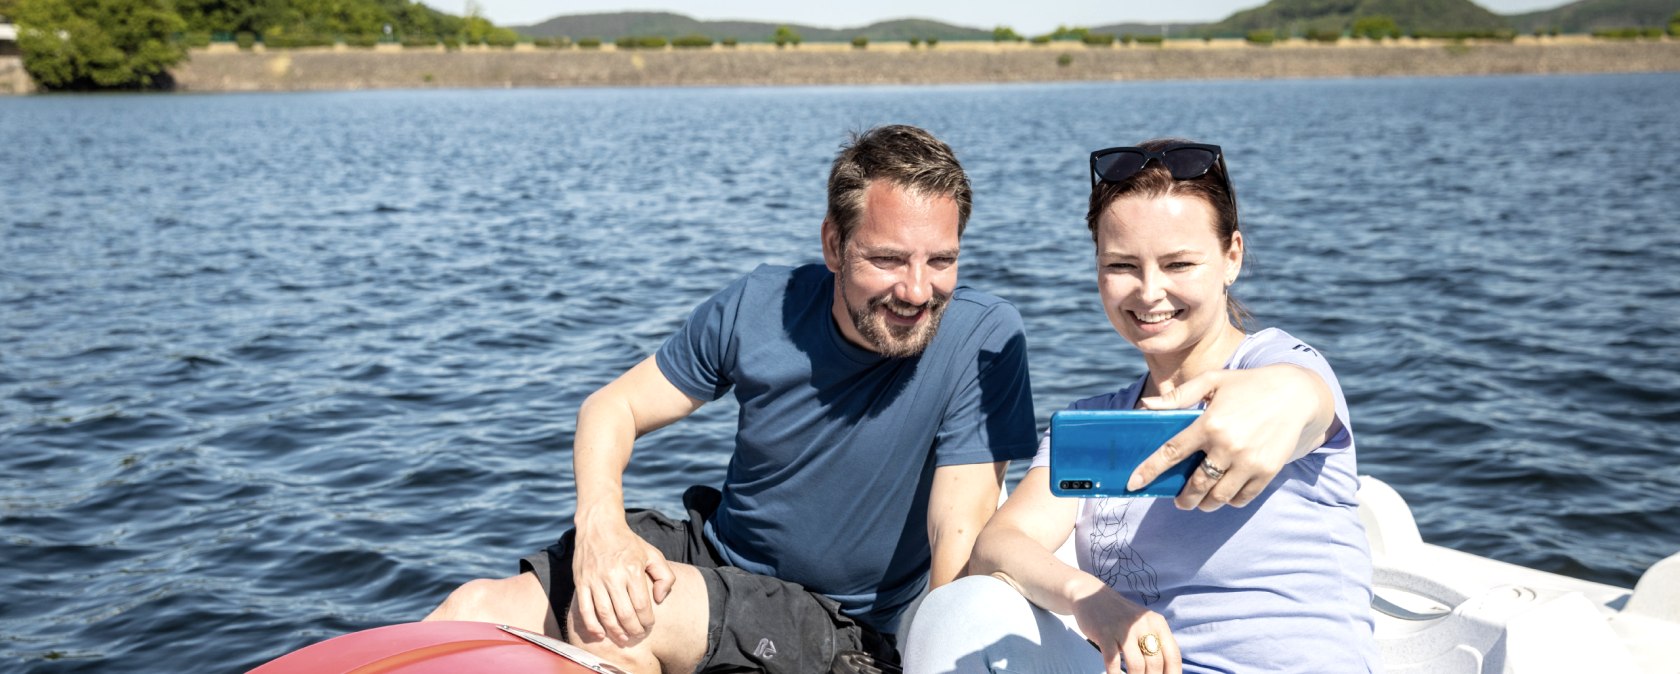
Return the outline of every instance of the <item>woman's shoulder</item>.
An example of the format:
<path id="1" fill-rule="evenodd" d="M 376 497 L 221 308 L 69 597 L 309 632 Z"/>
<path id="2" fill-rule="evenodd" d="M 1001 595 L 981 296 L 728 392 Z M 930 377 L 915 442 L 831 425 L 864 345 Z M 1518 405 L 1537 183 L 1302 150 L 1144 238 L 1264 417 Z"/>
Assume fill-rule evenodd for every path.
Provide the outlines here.
<path id="1" fill-rule="evenodd" d="M 1328 364 L 1318 350 L 1306 342 L 1282 329 L 1273 327 L 1250 334 L 1231 360 L 1230 369 L 1250 369 L 1279 363 L 1290 362 L 1304 364 L 1302 361 L 1317 361 L 1327 368 Z"/>

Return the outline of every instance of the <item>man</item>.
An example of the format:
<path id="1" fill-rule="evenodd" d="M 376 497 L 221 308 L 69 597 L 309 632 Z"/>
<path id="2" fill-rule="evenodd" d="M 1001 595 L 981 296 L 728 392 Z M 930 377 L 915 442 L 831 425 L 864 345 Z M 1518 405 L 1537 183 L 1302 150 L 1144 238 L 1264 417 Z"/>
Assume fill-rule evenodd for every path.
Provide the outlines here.
<path id="1" fill-rule="evenodd" d="M 659 351 L 589 397 L 580 409 L 574 446 L 578 504 L 574 529 L 550 548 L 523 559 L 518 577 L 466 583 L 427 618 L 502 622 L 555 634 L 637 672 L 742 671 L 823 672 L 897 661 L 894 636 L 901 611 L 923 590 L 960 576 L 979 530 L 994 511 L 1006 463 L 1033 455 L 1036 441 L 1023 331 L 1017 310 L 1000 299 L 957 285 L 959 241 L 970 211 L 971 186 L 949 147 L 919 128 L 889 125 L 858 135 L 834 161 L 821 235 L 824 264 L 795 268 L 760 267 L 701 305 Z M 698 487 L 684 495 L 691 520 L 677 523 L 651 511 L 625 512 L 621 482 L 635 438 L 675 421 L 733 389 L 741 407 L 737 443 L 721 493 Z"/>

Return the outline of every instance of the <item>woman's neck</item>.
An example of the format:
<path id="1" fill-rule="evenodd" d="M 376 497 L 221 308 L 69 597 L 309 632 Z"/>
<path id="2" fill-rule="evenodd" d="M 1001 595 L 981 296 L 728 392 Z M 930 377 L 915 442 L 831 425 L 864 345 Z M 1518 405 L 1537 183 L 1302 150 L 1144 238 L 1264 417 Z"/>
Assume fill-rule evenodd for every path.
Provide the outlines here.
<path id="1" fill-rule="evenodd" d="M 1149 374 L 1140 398 L 1160 395 L 1162 381 L 1175 388 L 1187 381 L 1206 372 L 1223 368 L 1246 337 L 1246 333 L 1227 322 L 1217 331 L 1183 351 L 1165 354 L 1144 354 Z"/>

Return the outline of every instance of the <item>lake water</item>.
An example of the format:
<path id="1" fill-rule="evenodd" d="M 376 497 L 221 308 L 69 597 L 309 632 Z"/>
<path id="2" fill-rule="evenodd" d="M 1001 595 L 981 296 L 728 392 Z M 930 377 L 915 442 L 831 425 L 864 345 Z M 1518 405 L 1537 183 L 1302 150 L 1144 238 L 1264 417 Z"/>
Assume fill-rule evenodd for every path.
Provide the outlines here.
<path id="1" fill-rule="evenodd" d="M 1122 385 L 1142 372 L 1141 360 L 1109 327 L 1097 303 L 1084 214 L 1087 151 L 1169 134 L 1223 144 L 1238 188 L 1252 257 L 1237 292 L 1263 324 L 1283 327 L 1320 348 L 1337 368 L 1352 409 L 1362 471 L 1391 483 L 1411 502 L 1425 540 L 1530 567 L 1626 586 L 1680 543 L 1680 316 L 1680 75 L 850 88 L 609 89 L 0 98 L 0 670 L 29 672 L 238 671 L 347 630 L 418 619 L 462 580 L 513 573 L 515 559 L 557 537 L 572 515 L 570 451 L 576 407 L 587 394 L 653 350 L 697 302 L 760 262 L 815 262 L 828 163 L 847 130 L 900 121 L 925 126 L 952 144 L 971 173 L 977 195 L 961 266 L 965 281 L 1014 301 L 1026 320 L 1039 424 L 1068 401 Z M 720 481 L 733 433 L 734 404 L 725 399 L 641 443 L 626 482 L 629 505 L 675 508 L 683 486 Z"/>

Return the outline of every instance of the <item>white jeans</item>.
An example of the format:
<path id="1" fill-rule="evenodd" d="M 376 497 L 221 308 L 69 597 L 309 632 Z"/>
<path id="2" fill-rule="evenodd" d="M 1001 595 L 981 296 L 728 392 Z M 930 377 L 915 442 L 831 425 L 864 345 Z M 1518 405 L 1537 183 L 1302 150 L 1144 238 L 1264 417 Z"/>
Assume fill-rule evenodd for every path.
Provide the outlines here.
<path id="1" fill-rule="evenodd" d="M 1008 584 L 990 576 L 972 576 L 955 581 L 928 594 L 917 611 L 903 643 L 905 674 L 967 674 L 1010 673 L 1103 674 L 1104 668 L 1100 653 L 1057 616 L 1030 603 Z"/>

